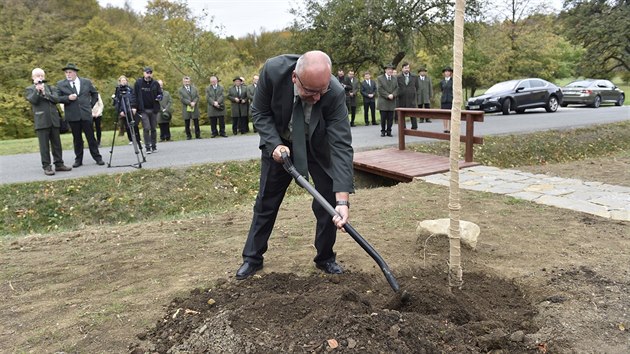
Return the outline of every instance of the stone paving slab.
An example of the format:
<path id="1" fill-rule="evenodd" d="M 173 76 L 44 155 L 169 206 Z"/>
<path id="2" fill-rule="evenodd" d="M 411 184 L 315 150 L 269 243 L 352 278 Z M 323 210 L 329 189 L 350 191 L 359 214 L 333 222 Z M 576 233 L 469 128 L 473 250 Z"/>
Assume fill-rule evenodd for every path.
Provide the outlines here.
<path id="1" fill-rule="evenodd" d="M 503 194 L 516 198 L 556 207 L 573 210 L 616 220 L 630 221 L 630 187 L 612 185 L 600 182 L 584 181 L 572 178 L 553 177 L 542 174 L 536 174 L 510 169 L 501 169 L 489 166 L 476 166 L 460 170 L 460 188 L 465 189 L 492 193 Z M 450 172 L 417 178 L 429 183 L 449 186 Z"/>

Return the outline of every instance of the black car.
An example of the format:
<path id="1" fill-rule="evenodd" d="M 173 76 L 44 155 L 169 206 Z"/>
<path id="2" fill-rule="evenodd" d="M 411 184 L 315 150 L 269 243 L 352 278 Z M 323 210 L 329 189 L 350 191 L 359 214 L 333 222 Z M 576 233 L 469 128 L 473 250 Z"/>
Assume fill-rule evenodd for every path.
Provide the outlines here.
<path id="1" fill-rule="evenodd" d="M 562 88 L 564 97 L 563 98 L 562 107 L 565 107 L 569 104 L 584 104 L 597 109 L 602 103 L 613 103 L 618 106 L 622 106 L 625 99 L 624 91 L 621 90 L 609 80 L 595 79 L 587 79 L 572 82 Z"/>
<path id="2" fill-rule="evenodd" d="M 493 112 L 501 112 L 506 116 L 513 110 L 517 113 L 523 113 L 526 109 L 539 108 L 544 108 L 548 112 L 555 112 L 562 102 L 563 96 L 561 89 L 555 85 L 547 81 L 537 78 L 525 78 L 527 79 L 513 80 L 497 83 L 490 88 L 482 95 L 475 97 L 469 98 L 466 105 L 466 109 L 471 110 L 482 110 L 488 113 Z"/>

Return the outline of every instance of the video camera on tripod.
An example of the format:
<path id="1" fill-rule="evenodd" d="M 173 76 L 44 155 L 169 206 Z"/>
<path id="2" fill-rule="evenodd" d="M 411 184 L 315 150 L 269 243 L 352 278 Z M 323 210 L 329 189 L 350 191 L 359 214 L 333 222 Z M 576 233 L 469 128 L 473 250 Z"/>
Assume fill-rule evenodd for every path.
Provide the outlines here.
<path id="1" fill-rule="evenodd" d="M 139 143 L 136 133 L 137 131 L 137 126 L 135 117 L 130 100 L 132 93 L 131 88 L 127 85 L 117 85 L 115 94 L 112 96 L 117 114 L 122 113 L 124 114 L 127 131 L 129 132 L 134 151 L 137 158 L 137 163 L 135 164 L 118 166 L 112 166 L 111 163 L 115 144 L 116 134 L 114 135 L 110 152 L 110 158 L 108 163 L 108 167 L 117 167 L 130 166 L 138 168 L 142 168 L 142 162 L 146 162 L 146 158 Z M 114 131 L 117 131 L 118 127 L 118 116 L 115 120 L 115 124 Z M 140 156 L 142 156 L 142 160 L 141 162 Z"/>

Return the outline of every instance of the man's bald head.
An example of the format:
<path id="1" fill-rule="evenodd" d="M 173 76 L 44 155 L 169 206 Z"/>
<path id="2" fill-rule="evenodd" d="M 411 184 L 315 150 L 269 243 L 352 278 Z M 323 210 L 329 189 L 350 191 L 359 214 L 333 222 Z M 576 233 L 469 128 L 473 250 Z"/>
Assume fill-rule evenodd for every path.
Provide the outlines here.
<path id="1" fill-rule="evenodd" d="M 295 67 L 293 82 L 296 83 L 296 78 L 302 90 L 301 97 L 309 103 L 313 104 L 319 100 L 322 94 L 326 92 L 329 88 L 332 69 L 331 61 L 329 57 L 326 53 L 319 51 L 309 51 L 301 56 L 298 60 Z M 315 92 L 319 93 L 313 94 Z"/>

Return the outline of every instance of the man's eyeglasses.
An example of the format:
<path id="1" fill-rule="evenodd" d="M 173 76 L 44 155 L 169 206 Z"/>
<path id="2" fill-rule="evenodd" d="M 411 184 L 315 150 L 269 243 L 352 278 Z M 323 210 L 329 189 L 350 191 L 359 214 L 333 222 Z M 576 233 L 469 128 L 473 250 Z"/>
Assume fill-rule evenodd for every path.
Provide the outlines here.
<path id="1" fill-rule="evenodd" d="M 322 96 L 332 89 L 329 87 L 321 91 L 314 90 L 306 88 L 303 84 L 296 72 L 296 77 L 298 80 L 304 92 L 304 96 L 314 96 L 320 94 L 318 95 Z"/>

